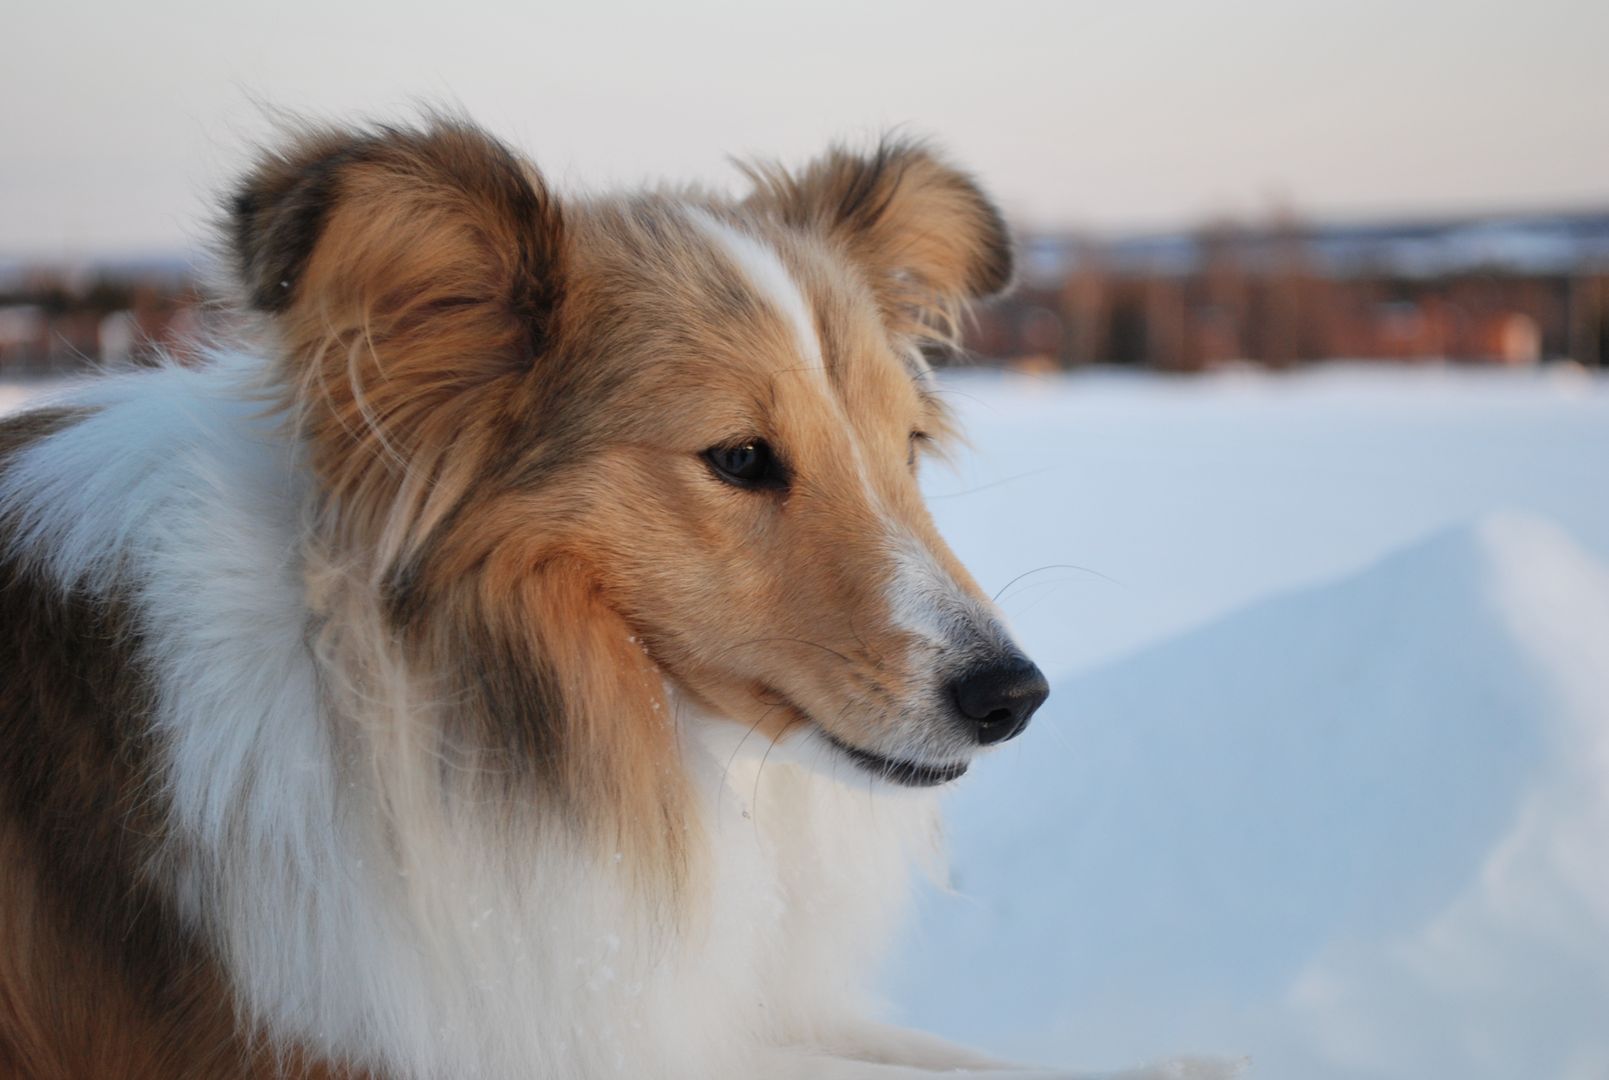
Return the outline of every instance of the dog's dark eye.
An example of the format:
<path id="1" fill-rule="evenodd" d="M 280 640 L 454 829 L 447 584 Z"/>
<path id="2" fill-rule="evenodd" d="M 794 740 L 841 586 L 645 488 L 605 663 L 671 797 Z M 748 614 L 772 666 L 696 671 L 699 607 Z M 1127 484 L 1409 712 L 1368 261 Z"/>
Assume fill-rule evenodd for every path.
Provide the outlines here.
<path id="1" fill-rule="evenodd" d="M 745 489 L 784 488 L 788 481 L 787 472 L 766 441 L 756 439 L 729 445 L 713 447 L 705 451 L 703 456 L 716 476 L 726 482 Z"/>

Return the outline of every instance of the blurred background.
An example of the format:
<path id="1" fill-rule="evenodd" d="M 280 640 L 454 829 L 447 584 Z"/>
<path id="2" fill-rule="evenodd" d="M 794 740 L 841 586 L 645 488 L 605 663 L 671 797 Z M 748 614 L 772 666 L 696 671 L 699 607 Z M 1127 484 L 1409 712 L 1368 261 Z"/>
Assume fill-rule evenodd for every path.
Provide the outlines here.
<path id="1" fill-rule="evenodd" d="M 181 341 L 192 324 L 214 200 L 280 110 L 338 117 L 395 117 L 421 102 L 455 104 L 529 152 L 561 186 L 593 188 L 671 177 L 733 188 L 727 154 L 802 161 L 835 138 L 867 141 L 894 126 L 932 135 L 985 180 L 1022 235 L 1025 288 L 981 320 L 974 341 L 981 358 L 1042 370 L 1105 364 L 1194 372 L 1244 360 L 1276 368 L 1335 358 L 1609 362 L 1609 137 L 1604 130 L 1609 81 L 1597 50 L 1609 23 L 1602 4 L 1558 0 L 1522 5 L 1237 2 L 1233 3 L 820 3 L 807 10 L 705 0 L 661 5 L 397 4 L 383 12 L 358 2 L 221 5 L 163 0 L 136 8 L 79 4 L 25 5 L 10 14 L 0 137 L 0 368 L 65 366 Z"/>
<path id="2" fill-rule="evenodd" d="M 915 931 L 895 946 L 885 983 L 894 1015 L 1020 1057 L 1106 1069 L 1186 1051 L 1251 1056 L 1257 1078 L 1609 1079 L 1609 283 L 1609 6 L 1599 2 L 946 3 L 361 4 L 348 0 L 251 6 L 156 0 L 141 5 L 29 4 L 7 13 L 0 121 L 0 409 L 96 369 L 194 354 L 193 339 L 227 317 L 208 301 L 210 223 L 219 193 L 281 116 L 398 118 L 423 103 L 456 106 L 529 154 L 563 192 L 675 179 L 741 192 L 729 155 L 802 163 L 833 140 L 867 143 L 894 127 L 933 137 L 1000 199 L 1020 239 L 1020 288 L 979 312 L 968 339 L 971 364 L 943 376 L 975 448 L 924 480 L 941 527 L 1001 603 L 1057 688 L 1033 730 L 974 772 L 952 799 L 953 888 L 924 890 Z"/>

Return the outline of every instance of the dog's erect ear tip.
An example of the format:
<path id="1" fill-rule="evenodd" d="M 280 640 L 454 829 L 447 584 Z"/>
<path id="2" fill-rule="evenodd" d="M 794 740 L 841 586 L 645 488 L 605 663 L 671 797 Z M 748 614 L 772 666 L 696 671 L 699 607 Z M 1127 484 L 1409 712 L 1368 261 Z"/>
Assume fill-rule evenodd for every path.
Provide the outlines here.
<path id="1" fill-rule="evenodd" d="M 224 241 L 246 305 L 275 314 L 290 304 L 291 283 L 295 282 L 309 259 L 338 192 L 335 180 L 340 165 L 367 136 L 361 132 L 339 133 L 309 129 L 289 134 L 278 148 L 264 150 L 224 199 Z"/>
<path id="2" fill-rule="evenodd" d="M 384 274 L 379 258 L 416 262 L 431 250 L 452 250 L 465 260 L 507 251 L 518 256 L 510 265 L 526 276 L 548 278 L 543 284 L 507 282 L 522 308 L 543 308 L 552 297 L 561 254 L 562 217 L 536 169 L 497 139 L 460 116 L 431 111 L 415 126 L 379 125 L 342 129 L 307 124 L 288 128 L 274 145 L 265 149 L 223 200 L 222 243 L 245 306 L 277 315 L 290 306 L 333 221 L 343 220 L 343 244 L 373 253 L 367 269 Z M 484 267 L 462 266 L 473 277 L 503 273 L 490 257 Z M 365 272 L 353 259 L 352 271 Z"/>
<path id="3" fill-rule="evenodd" d="M 899 135 L 893 142 L 894 151 L 918 161 L 921 167 L 912 169 L 912 183 L 948 193 L 952 201 L 935 198 L 927 212 L 934 228 L 948 229 L 956 243 L 968 249 L 959 254 L 964 269 L 961 289 L 969 299 L 981 299 L 1004 293 L 1014 281 L 1016 267 L 1015 250 L 1004 214 L 974 175 L 954 164 L 926 139 Z"/>
<path id="4" fill-rule="evenodd" d="M 222 197 L 221 264 L 233 270 L 234 298 L 244 309 L 269 317 L 276 371 L 289 398 L 301 404 L 308 438 L 329 444 L 331 461 L 353 460 L 351 439 L 379 438 L 377 417 L 389 424 L 382 441 L 388 451 L 412 439 L 428 414 L 442 415 L 446 403 L 463 400 L 463 392 L 505 375 L 520 375 L 557 340 L 566 287 L 568 239 L 562 214 L 533 166 L 493 137 L 459 119 L 429 119 L 416 126 L 298 127 L 258 155 L 239 183 Z"/>
<path id="5" fill-rule="evenodd" d="M 1007 223 L 998 207 L 979 192 L 979 212 L 983 219 L 983 226 L 980 230 L 979 249 L 968 288 L 973 298 L 982 299 L 999 295 L 1009 290 L 1015 282 L 1017 267 L 1016 252 Z"/>
<path id="6" fill-rule="evenodd" d="M 794 174 L 773 165 L 751 165 L 744 169 L 757 187 L 750 201 L 792 225 L 822 228 L 846 241 L 850 251 L 879 275 L 916 280 L 952 301 L 978 300 L 1001 293 L 1012 285 L 1015 269 L 1014 247 L 1003 214 L 970 174 L 950 163 L 927 139 L 895 131 L 864 153 L 839 145 Z"/>

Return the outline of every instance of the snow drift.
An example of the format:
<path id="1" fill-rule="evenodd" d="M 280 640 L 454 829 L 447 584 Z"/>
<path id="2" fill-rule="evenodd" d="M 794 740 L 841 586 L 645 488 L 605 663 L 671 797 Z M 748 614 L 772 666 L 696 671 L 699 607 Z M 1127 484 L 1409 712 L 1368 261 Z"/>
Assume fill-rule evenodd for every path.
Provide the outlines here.
<path id="1" fill-rule="evenodd" d="M 952 802 L 955 895 L 927 898 L 922 932 L 902 958 L 893 987 L 908 1020 L 1029 1058 L 1113 1066 L 1170 1049 L 1251 1054 L 1255 1075 L 1271 1077 L 1603 1077 L 1609 1068 L 1609 756 L 1609 574 L 1556 526 L 1532 517 L 1498 516 L 1437 535 L 1342 581 L 1278 597 L 1059 687 L 1025 743 L 982 768 Z"/>

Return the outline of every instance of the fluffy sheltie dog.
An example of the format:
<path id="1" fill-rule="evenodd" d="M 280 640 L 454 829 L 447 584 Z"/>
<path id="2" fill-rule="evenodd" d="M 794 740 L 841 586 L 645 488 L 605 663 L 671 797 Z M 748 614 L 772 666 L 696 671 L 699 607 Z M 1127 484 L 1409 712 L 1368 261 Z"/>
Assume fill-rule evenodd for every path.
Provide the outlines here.
<path id="1" fill-rule="evenodd" d="M 992 1063 L 936 1039 L 875 1024 L 859 976 L 885 936 L 911 864 L 935 853 L 934 791 L 965 772 L 976 753 L 1020 733 L 1048 690 L 928 519 L 915 476 L 951 429 L 923 353 L 948 337 L 963 306 L 1008 284 L 1012 256 L 1000 215 L 968 177 L 912 142 L 829 154 L 796 174 L 759 166 L 742 202 L 677 191 L 561 200 L 528 162 L 468 123 L 434 117 L 413 128 L 305 129 L 257 161 L 228 202 L 226 242 L 251 345 L 205 362 L 109 378 L 0 427 L 0 1072 L 33 1078 L 456 1077 L 894 1080 Z"/>

